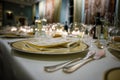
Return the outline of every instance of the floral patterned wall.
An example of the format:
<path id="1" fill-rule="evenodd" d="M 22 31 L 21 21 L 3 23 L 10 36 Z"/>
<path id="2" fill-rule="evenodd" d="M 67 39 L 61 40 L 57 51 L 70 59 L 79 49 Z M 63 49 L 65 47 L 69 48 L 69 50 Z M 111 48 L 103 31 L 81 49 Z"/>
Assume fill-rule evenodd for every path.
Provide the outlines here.
<path id="1" fill-rule="evenodd" d="M 115 4 L 116 0 L 85 0 L 85 23 L 90 24 L 94 24 L 95 23 L 94 18 L 97 12 L 100 12 L 101 17 L 107 18 L 111 23 L 113 23 L 115 11 Z"/>
<path id="2" fill-rule="evenodd" d="M 73 21 L 76 22 L 83 22 L 87 24 L 94 24 L 95 22 L 94 18 L 97 12 L 100 12 L 101 16 L 101 17 L 106 18 L 112 23 L 114 22 L 115 8 L 116 4 L 116 0 L 74 0 L 74 8 L 73 10 L 74 14 L 73 14 L 74 16 Z M 69 13 L 67 12 L 69 12 L 67 8 L 69 7 L 67 2 L 69 1 L 67 0 L 44 0 L 44 2 L 41 1 L 39 4 L 39 14 L 40 18 L 45 17 L 48 21 L 48 23 L 58 22 L 62 22 L 62 23 L 66 21 L 70 21 L 69 20 L 70 19 L 66 17 L 69 17 Z M 63 7 L 64 5 L 64 9 Z M 69 19 L 67 20 L 65 19 Z M 65 10 L 62 10 L 63 9 Z"/>
<path id="3" fill-rule="evenodd" d="M 82 0 L 74 0 L 74 20 L 72 21 L 77 22 L 81 22 L 82 14 Z"/>
<path id="4" fill-rule="evenodd" d="M 45 17 L 47 18 L 48 22 L 48 23 L 59 22 L 60 20 L 60 12 L 61 4 L 61 0 L 46 0 L 46 5 L 45 9 L 46 7 L 45 12 Z"/>
<path id="5" fill-rule="evenodd" d="M 54 14 L 53 16 L 54 10 L 54 0 L 46 0 L 46 6 L 45 15 L 48 21 L 48 22 L 52 23 L 53 22 L 53 18 Z"/>

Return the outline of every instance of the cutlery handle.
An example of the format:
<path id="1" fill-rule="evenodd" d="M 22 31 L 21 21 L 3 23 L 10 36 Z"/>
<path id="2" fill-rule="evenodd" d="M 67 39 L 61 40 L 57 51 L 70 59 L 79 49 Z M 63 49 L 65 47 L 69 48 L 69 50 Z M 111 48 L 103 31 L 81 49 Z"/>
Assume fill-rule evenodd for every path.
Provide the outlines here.
<path id="1" fill-rule="evenodd" d="M 78 58 L 73 60 L 72 60 L 62 63 L 55 65 L 50 66 L 46 66 L 45 65 L 44 70 L 48 72 L 53 72 L 58 70 L 62 68 L 67 65 L 71 64 L 78 61 L 82 59 L 83 58 Z"/>
<path id="2" fill-rule="evenodd" d="M 73 72 L 80 68 L 80 67 L 93 60 L 93 58 L 91 58 L 83 60 L 83 62 L 73 65 L 69 66 L 68 64 L 68 66 L 64 66 L 63 69 L 64 72 L 69 73 Z"/>

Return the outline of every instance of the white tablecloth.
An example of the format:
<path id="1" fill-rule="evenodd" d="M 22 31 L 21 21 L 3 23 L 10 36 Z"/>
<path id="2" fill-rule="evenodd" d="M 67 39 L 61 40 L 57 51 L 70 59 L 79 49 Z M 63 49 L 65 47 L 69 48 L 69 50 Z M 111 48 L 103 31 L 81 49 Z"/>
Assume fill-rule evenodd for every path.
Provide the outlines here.
<path id="1" fill-rule="evenodd" d="M 47 55 L 31 54 L 27 53 L 19 52 L 12 50 L 10 44 L 9 46 L 8 42 L 18 41 L 16 40 L 22 40 L 20 39 L 10 39 L 0 38 L 0 51 L 2 52 L 1 54 L 7 58 L 3 59 L 6 63 L 6 64 L 10 63 L 11 69 L 16 77 L 16 79 L 21 80 L 104 80 L 104 75 L 106 71 L 113 68 L 120 67 L 120 60 L 118 59 L 114 56 L 107 50 L 104 52 L 106 52 L 106 56 L 104 58 L 90 62 L 83 66 L 81 68 L 74 72 L 69 74 L 65 73 L 61 70 L 55 71 L 57 72 L 49 73 L 44 71 L 44 66 L 57 64 L 63 62 L 68 61 L 66 60 L 72 59 L 78 57 L 82 55 L 82 53 L 69 55 L 58 55 L 60 56 Z M 93 49 L 100 50 L 96 48 L 94 44 L 92 48 Z M 10 72 L 9 74 L 11 74 Z"/>

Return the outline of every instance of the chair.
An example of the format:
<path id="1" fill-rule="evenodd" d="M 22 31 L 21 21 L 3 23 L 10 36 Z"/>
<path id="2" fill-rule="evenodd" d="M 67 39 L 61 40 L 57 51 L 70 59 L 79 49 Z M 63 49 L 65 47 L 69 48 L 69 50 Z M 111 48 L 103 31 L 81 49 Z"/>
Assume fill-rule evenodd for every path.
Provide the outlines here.
<path id="1" fill-rule="evenodd" d="M 15 75 L 13 71 L 12 66 L 10 63 L 10 62 L 4 54 L 6 53 L 2 53 L 4 52 L 0 49 L 0 80 L 16 80 Z M 1 48 L 1 44 L 0 46 Z"/>

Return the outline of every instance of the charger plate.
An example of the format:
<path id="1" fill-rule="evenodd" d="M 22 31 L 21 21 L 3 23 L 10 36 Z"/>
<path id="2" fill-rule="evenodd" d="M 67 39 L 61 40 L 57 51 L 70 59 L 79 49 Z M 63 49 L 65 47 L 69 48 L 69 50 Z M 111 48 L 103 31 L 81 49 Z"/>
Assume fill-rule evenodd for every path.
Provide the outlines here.
<path id="1" fill-rule="evenodd" d="M 119 76 L 120 72 L 120 67 L 116 67 L 118 68 L 109 69 L 111 70 L 106 71 L 104 78 L 104 80 L 120 80 L 120 74 Z"/>
<path id="2" fill-rule="evenodd" d="M 114 44 L 110 44 L 109 47 L 109 48 L 113 50 L 120 51 L 120 43 L 112 43 Z"/>
<path id="3" fill-rule="evenodd" d="M 88 50 L 88 48 L 89 46 L 83 42 L 80 42 L 80 45 L 76 45 L 76 43 L 72 46 L 68 48 L 68 47 L 65 46 L 66 44 L 78 41 L 78 39 L 72 38 L 66 39 L 62 38 L 58 38 L 44 39 L 40 39 L 30 38 L 32 39 L 21 40 L 14 42 L 13 42 L 10 44 L 12 48 L 12 49 L 23 52 L 27 53 L 38 54 L 47 54 L 51 55 L 56 54 L 54 55 L 61 54 L 71 54 L 78 53 Z"/>
<path id="4" fill-rule="evenodd" d="M 33 37 L 33 35 L 23 35 L 11 34 L 3 34 L 1 35 L 0 36 L 0 37 L 7 38 L 24 38 Z"/>

